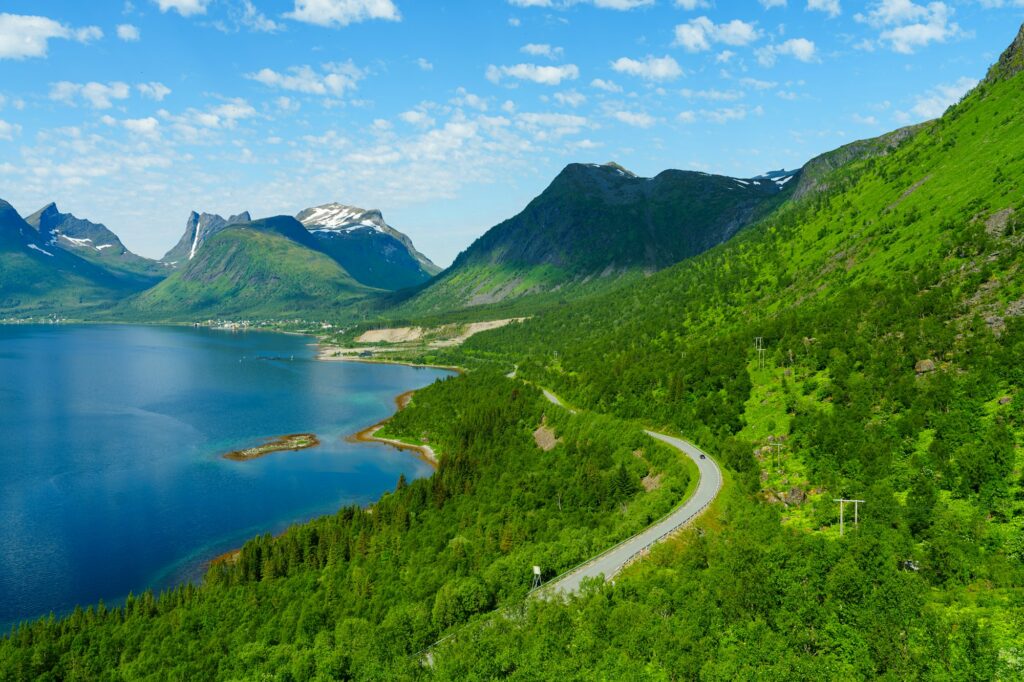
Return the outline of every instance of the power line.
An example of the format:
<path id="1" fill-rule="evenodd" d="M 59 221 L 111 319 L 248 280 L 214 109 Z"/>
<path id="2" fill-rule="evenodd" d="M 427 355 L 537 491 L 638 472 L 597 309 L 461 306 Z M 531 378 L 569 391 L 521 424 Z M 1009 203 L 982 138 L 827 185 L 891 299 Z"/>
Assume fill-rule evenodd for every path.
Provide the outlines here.
<path id="1" fill-rule="evenodd" d="M 854 503 L 854 523 L 856 527 L 859 523 L 859 504 L 865 503 L 864 500 L 839 498 L 832 501 L 839 503 L 840 515 L 840 535 L 844 535 L 844 513 L 845 503 Z"/>

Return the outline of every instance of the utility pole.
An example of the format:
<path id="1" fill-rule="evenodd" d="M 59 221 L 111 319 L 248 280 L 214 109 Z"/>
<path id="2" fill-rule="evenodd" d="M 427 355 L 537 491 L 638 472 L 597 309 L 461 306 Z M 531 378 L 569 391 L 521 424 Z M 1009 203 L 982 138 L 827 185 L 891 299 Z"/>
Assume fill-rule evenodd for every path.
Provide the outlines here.
<path id="1" fill-rule="evenodd" d="M 755 349 L 758 353 L 759 364 L 759 368 L 763 369 L 765 365 L 765 350 L 764 341 L 763 337 L 759 336 L 755 338 Z"/>
<path id="2" fill-rule="evenodd" d="M 541 568 L 535 565 L 533 568 L 533 582 L 531 590 L 535 590 L 541 586 L 542 580 Z"/>
<path id="3" fill-rule="evenodd" d="M 841 498 L 832 500 L 839 503 L 840 517 L 840 531 L 841 537 L 844 533 L 844 511 L 845 503 L 854 503 L 855 509 L 854 523 L 856 527 L 859 523 L 859 504 L 866 502 L 864 500 L 852 499 L 845 499 Z"/>

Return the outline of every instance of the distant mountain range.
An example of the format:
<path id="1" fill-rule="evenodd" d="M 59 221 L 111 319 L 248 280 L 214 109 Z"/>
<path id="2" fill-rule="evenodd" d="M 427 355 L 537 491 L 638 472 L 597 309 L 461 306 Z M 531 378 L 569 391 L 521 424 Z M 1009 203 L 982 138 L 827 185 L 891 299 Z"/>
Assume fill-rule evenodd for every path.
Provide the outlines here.
<path id="1" fill-rule="evenodd" d="M 366 296 L 423 284 L 441 270 L 418 251 L 408 237 L 386 223 L 379 210 L 367 210 L 335 203 L 307 209 L 297 219 L 285 216 L 254 221 L 247 211 L 225 218 L 217 214 L 190 212 L 181 240 L 158 261 L 135 255 L 106 226 L 62 212 L 52 203 L 23 219 L 5 202 L 0 270 L 0 315 L 51 313 L 94 316 L 97 307 L 109 315 L 163 319 L 191 319 L 195 316 L 265 314 L 293 316 L 315 311 L 323 315 Z M 268 258 L 261 248 L 275 252 L 277 259 Z"/>
<path id="2" fill-rule="evenodd" d="M 399 317 L 437 315 L 468 308 L 543 306 L 605 290 L 672 265 L 729 241 L 736 233 L 794 199 L 827 189 L 834 170 L 857 159 L 886 153 L 909 134 L 910 129 L 846 146 L 812 160 L 801 171 L 778 170 L 747 179 L 670 169 L 647 179 L 616 164 L 569 164 L 522 212 L 485 232 L 443 273 L 403 234 L 386 223 L 381 212 L 332 202 L 304 210 L 296 215 L 253 220 L 247 210 L 226 218 L 216 214 L 191 212 L 180 240 L 159 262 L 132 254 L 107 227 L 63 213 L 52 203 L 23 220 L 9 207 L 7 244 L 19 244 L 0 256 L 0 313 L 48 310 L 94 317 L 96 307 L 114 317 L 172 320 L 205 319 L 211 317 L 345 317 L 369 310 Z"/>

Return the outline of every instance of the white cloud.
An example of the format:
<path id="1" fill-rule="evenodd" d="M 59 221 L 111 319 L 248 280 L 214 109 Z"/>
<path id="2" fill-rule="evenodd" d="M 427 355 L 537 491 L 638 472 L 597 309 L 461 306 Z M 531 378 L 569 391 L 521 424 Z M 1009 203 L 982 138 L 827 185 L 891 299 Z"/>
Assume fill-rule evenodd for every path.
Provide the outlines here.
<path id="1" fill-rule="evenodd" d="M 872 115 L 864 116 L 859 114 L 855 114 L 851 117 L 854 122 L 862 125 L 873 126 L 877 125 L 878 121 L 876 117 Z"/>
<path id="2" fill-rule="evenodd" d="M 481 112 L 485 111 L 489 108 L 486 99 L 470 92 L 460 86 L 457 91 L 457 96 L 451 100 L 452 104 L 459 107 L 466 107 L 474 109 Z"/>
<path id="3" fill-rule="evenodd" d="M 188 16 L 205 14 L 207 6 L 211 0 L 155 0 L 161 12 L 165 13 L 171 10 L 177 11 L 181 16 L 188 17 Z"/>
<path id="4" fill-rule="evenodd" d="M 85 43 L 102 38 L 103 34 L 99 28 L 94 26 L 79 28 L 71 28 L 47 17 L 0 13 L 0 59 L 22 59 L 30 57 L 43 57 L 47 55 L 48 43 L 49 39 L 67 39 Z"/>
<path id="5" fill-rule="evenodd" d="M 960 26 L 951 20 L 954 10 L 943 2 L 931 2 L 926 5 L 920 5 L 908 0 L 878 0 L 867 14 L 857 13 L 855 20 L 881 30 L 877 40 L 897 53 L 908 54 L 933 42 L 941 43 L 962 34 Z M 868 40 L 862 50 L 872 45 Z"/>
<path id="6" fill-rule="evenodd" d="M 140 40 L 140 31 L 136 26 L 129 24 L 121 24 L 116 27 L 116 32 L 119 39 L 126 42 L 135 42 Z"/>
<path id="7" fill-rule="evenodd" d="M 127 119 L 122 122 L 124 127 L 130 132 L 142 136 L 151 137 L 155 137 L 159 135 L 159 122 L 156 118 L 150 117 L 136 119 Z"/>
<path id="8" fill-rule="evenodd" d="M 714 109 L 704 109 L 697 111 L 688 110 L 680 112 L 677 116 L 677 120 L 682 123 L 695 123 L 701 120 L 717 124 L 723 124 L 744 119 L 751 115 L 758 116 L 763 115 L 764 111 L 761 106 L 750 108 L 742 106 Z"/>
<path id="9" fill-rule="evenodd" d="M 603 8 L 621 10 L 628 10 L 653 5 L 656 0 L 590 0 L 597 8 Z"/>
<path id="10" fill-rule="evenodd" d="M 433 71 L 434 65 L 430 61 L 422 57 L 417 59 L 417 64 L 421 70 L 426 71 Z"/>
<path id="11" fill-rule="evenodd" d="M 587 100 L 586 96 L 574 90 L 563 92 L 554 93 L 554 99 L 560 104 L 564 106 L 569 106 L 575 108 L 580 106 Z"/>
<path id="12" fill-rule="evenodd" d="M 590 4 L 598 8 L 621 10 L 624 11 L 654 5 L 656 0 L 508 0 L 509 4 L 520 7 L 564 8 L 576 4 Z"/>
<path id="13" fill-rule="evenodd" d="M 778 56 L 783 55 L 791 56 L 802 62 L 809 63 L 817 60 L 817 50 L 814 42 L 804 38 L 793 38 L 780 44 L 767 46 L 757 50 L 757 56 L 759 63 L 763 66 L 771 66 L 775 64 Z"/>
<path id="14" fill-rule="evenodd" d="M 807 0 L 807 5 L 806 9 L 809 11 L 821 11 L 833 18 L 839 16 L 841 13 L 841 8 L 839 0 Z"/>
<path id="15" fill-rule="evenodd" d="M 273 33 L 284 29 L 283 25 L 268 18 L 255 7 L 251 0 L 242 0 L 241 15 L 234 9 L 235 19 L 239 24 L 258 32 L 262 32 Z"/>
<path id="16" fill-rule="evenodd" d="M 515 119 L 516 127 L 531 134 L 536 140 L 541 141 L 551 140 L 578 133 L 589 125 L 589 121 L 584 117 L 573 114 L 525 112 L 517 115 Z"/>
<path id="17" fill-rule="evenodd" d="M 0 140 L 12 141 L 16 135 L 20 134 L 21 130 L 20 126 L 0 119 Z"/>
<path id="18" fill-rule="evenodd" d="M 923 95 L 917 97 L 916 102 L 911 111 L 917 118 L 926 120 L 940 117 L 948 107 L 958 102 L 964 95 L 978 84 L 979 80 L 968 77 L 962 77 L 953 83 L 939 85 Z"/>
<path id="19" fill-rule="evenodd" d="M 289 67 L 284 73 L 265 68 L 257 72 L 246 74 L 246 78 L 259 82 L 269 87 L 321 96 L 340 96 L 356 88 L 359 81 L 365 77 L 365 72 L 350 61 L 340 63 L 329 63 L 322 65 L 322 71 L 318 72 L 308 65 Z"/>
<path id="20" fill-rule="evenodd" d="M 548 44 L 537 44 L 532 43 L 524 45 L 521 49 L 521 52 L 534 56 L 542 56 L 551 59 L 559 59 L 563 53 L 563 48 L 559 47 L 554 47 Z"/>
<path id="21" fill-rule="evenodd" d="M 700 8 L 710 8 L 710 2 L 707 0 L 675 0 L 675 6 L 685 10 L 690 11 Z"/>
<path id="22" fill-rule="evenodd" d="M 642 61 L 624 57 L 612 62 L 612 69 L 617 72 L 653 81 L 664 81 L 676 79 L 683 74 L 681 67 L 671 56 L 655 57 L 649 55 Z"/>
<path id="23" fill-rule="evenodd" d="M 107 109 L 112 107 L 112 100 L 126 100 L 130 95 L 130 86 L 122 82 L 113 82 L 107 83 L 91 82 L 83 84 L 79 84 L 67 81 L 62 81 L 52 84 L 49 96 L 52 100 L 63 102 L 73 106 L 79 96 L 83 99 L 94 109 Z"/>
<path id="24" fill-rule="evenodd" d="M 532 64 L 518 64 L 511 66 L 500 66 L 490 65 L 486 71 L 486 76 L 492 83 L 498 83 L 505 77 L 525 80 L 544 85 L 554 86 L 558 85 L 564 80 L 576 80 L 579 76 L 579 68 L 573 64 L 558 66 L 544 66 Z"/>
<path id="25" fill-rule="evenodd" d="M 760 37 L 760 33 L 754 24 L 745 22 L 737 19 L 721 24 L 716 24 L 706 16 L 701 16 L 675 27 L 675 45 L 684 47 L 687 51 L 696 52 L 710 50 L 712 43 L 720 43 L 732 46 L 742 46 L 750 44 Z"/>
<path id="26" fill-rule="evenodd" d="M 759 0 L 760 4 L 766 9 L 769 9 L 779 7 L 787 7 L 787 0 Z"/>
<path id="27" fill-rule="evenodd" d="M 399 118 L 405 122 L 415 126 L 425 127 L 434 126 L 435 120 L 428 114 L 421 110 L 409 110 L 399 115 Z"/>
<path id="28" fill-rule="evenodd" d="M 656 122 L 655 118 L 644 112 L 622 111 L 616 111 L 612 113 L 612 117 L 623 123 L 634 127 L 649 128 L 653 126 Z"/>
<path id="29" fill-rule="evenodd" d="M 343 26 L 372 19 L 400 21 L 402 16 L 392 0 L 295 0 L 294 10 L 284 15 L 294 20 L 326 27 Z"/>
<path id="30" fill-rule="evenodd" d="M 598 89 L 613 93 L 618 93 L 622 91 L 621 86 L 611 81 L 598 78 L 591 81 L 591 86 Z"/>
<path id="31" fill-rule="evenodd" d="M 275 99 L 274 101 L 277 107 L 281 112 L 292 113 L 299 111 L 301 107 L 301 103 L 287 96 L 281 96 Z"/>
<path id="32" fill-rule="evenodd" d="M 777 82 L 760 80 L 755 78 L 745 77 L 740 80 L 741 85 L 759 90 L 766 90 L 774 88 L 779 84 Z"/>
<path id="33" fill-rule="evenodd" d="M 713 89 L 699 90 L 684 89 L 679 92 L 684 98 L 691 99 L 705 99 L 713 101 L 734 101 L 743 98 L 745 94 L 741 91 L 733 90 L 724 91 L 712 88 Z"/>
<path id="34" fill-rule="evenodd" d="M 162 101 L 167 95 L 171 93 L 171 89 L 159 82 L 137 83 L 136 88 L 143 96 L 156 101 Z"/>

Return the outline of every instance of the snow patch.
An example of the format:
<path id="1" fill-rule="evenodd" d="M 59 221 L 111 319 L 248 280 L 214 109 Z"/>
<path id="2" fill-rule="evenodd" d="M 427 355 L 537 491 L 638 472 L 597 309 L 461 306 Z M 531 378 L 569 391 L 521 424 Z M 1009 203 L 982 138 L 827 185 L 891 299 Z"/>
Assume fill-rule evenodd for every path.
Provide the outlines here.
<path id="1" fill-rule="evenodd" d="M 114 245 L 111 244 L 105 244 L 94 247 L 98 250 L 98 251 L 103 249 L 110 248 Z"/>
<path id="2" fill-rule="evenodd" d="M 48 256 L 53 257 L 54 254 L 49 252 L 34 244 L 27 244 L 28 248 L 33 249 L 42 253 Z"/>
<path id="3" fill-rule="evenodd" d="M 310 209 L 307 214 L 301 220 L 302 224 L 313 231 L 319 232 L 330 231 L 341 231 L 346 232 L 363 228 L 368 228 L 383 233 L 387 233 L 383 225 L 370 214 L 375 212 L 367 211 L 361 208 L 337 204 L 328 204 Z"/>
<path id="4" fill-rule="evenodd" d="M 793 179 L 794 176 L 786 176 L 786 177 L 779 179 L 773 181 L 780 187 L 784 186 L 788 182 Z"/>
<path id="5" fill-rule="evenodd" d="M 76 238 L 61 234 L 60 237 L 76 246 L 81 247 L 86 247 L 95 248 L 93 244 L 91 239 L 87 238 Z"/>

